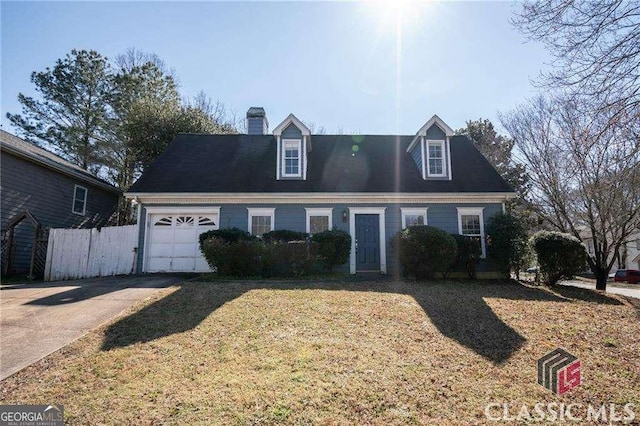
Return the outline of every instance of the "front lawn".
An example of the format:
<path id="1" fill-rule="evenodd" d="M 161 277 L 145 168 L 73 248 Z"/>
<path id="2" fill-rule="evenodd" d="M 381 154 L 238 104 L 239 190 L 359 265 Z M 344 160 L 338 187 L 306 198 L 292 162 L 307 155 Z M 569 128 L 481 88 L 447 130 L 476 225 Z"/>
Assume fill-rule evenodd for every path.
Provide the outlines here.
<path id="1" fill-rule="evenodd" d="M 600 295 L 585 289 L 561 287 L 554 292 L 508 282 L 453 282 L 429 283 L 360 282 L 346 280 L 331 282 L 233 282 L 189 283 L 163 291 L 120 318 L 0 383 L 2 404 L 29 403 L 64 405 L 67 424 L 275 424 L 464 424 L 485 422 L 485 405 L 508 402 L 516 414 L 522 404 L 557 402 L 599 405 L 634 403 L 640 417 L 640 307 L 621 297 Z M 536 383 L 536 359 L 560 346 L 581 359 L 584 384 L 562 396 L 556 396 Z"/>

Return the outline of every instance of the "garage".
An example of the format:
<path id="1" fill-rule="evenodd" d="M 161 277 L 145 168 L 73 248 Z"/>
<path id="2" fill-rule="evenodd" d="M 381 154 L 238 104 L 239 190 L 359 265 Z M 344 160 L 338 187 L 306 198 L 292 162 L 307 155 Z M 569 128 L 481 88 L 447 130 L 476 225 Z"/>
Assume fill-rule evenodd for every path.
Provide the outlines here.
<path id="1" fill-rule="evenodd" d="M 147 217 L 148 230 L 146 248 L 146 272 L 206 272 L 211 271 L 199 248 L 199 234 L 211 230 L 218 229 L 219 223 L 219 208 L 218 210 L 202 211 L 173 212 L 169 211 L 160 213 L 149 213 Z"/>

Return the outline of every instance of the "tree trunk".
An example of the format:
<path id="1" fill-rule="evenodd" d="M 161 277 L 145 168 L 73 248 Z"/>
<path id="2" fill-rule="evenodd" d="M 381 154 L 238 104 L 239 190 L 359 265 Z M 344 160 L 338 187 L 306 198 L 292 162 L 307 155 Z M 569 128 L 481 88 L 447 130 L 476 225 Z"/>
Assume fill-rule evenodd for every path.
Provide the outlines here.
<path id="1" fill-rule="evenodd" d="M 608 271 L 600 268 L 599 268 L 595 271 L 596 285 L 596 289 L 599 290 L 605 291 L 606 290 L 608 275 Z"/>

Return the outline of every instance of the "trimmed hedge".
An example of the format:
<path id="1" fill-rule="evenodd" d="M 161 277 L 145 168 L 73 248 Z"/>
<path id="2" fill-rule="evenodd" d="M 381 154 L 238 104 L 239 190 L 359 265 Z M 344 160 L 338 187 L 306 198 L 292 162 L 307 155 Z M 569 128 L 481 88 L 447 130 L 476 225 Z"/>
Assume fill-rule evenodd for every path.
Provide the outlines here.
<path id="1" fill-rule="evenodd" d="M 477 278 L 477 268 L 482 252 L 480 237 L 472 237 L 456 234 L 451 234 L 455 241 L 458 249 L 454 264 L 454 269 L 464 269 L 472 280 Z"/>
<path id="2" fill-rule="evenodd" d="M 349 234 L 343 231 L 328 231 L 314 235 L 311 240 L 306 233 L 284 230 L 279 230 L 263 234 L 261 239 L 237 228 L 207 231 L 200 235 L 200 248 L 210 267 L 221 276 L 242 277 L 298 277 L 316 272 L 318 261 L 331 271 L 334 266 L 347 262 L 350 253 L 351 241 Z"/>
<path id="3" fill-rule="evenodd" d="M 347 262 L 349 258 L 351 247 L 351 237 L 349 233 L 339 230 L 329 230 L 314 234 L 311 238 L 312 242 L 317 243 L 317 252 L 318 258 L 322 265 L 331 273 L 336 266 L 341 265 Z"/>
<path id="4" fill-rule="evenodd" d="M 313 273 L 316 269 L 317 244 L 307 241 L 292 241 L 288 242 L 274 242 L 264 244 L 263 253 L 261 260 L 261 275 L 265 277 L 299 277 Z"/>
<path id="5" fill-rule="evenodd" d="M 585 269 L 587 254 L 584 246 L 578 239 L 570 235 L 557 232 L 545 231 L 540 231 L 531 238 L 530 242 L 536 253 L 540 275 L 544 283 L 550 286 L 556 285 L 558 281 L 564 278 L 570 278 Z"/>
<path id="6" fill-rule="evenodd" d="M 288 230 L 275 230 L 262 234 L 262 239 L 267 243 L 278 242 L 282 242 L 303 241 L 307 240 L 309 236 L 307 233 Z"/>
<path id="7" fill-rule="evenodd" d="M 211 238 L 218 238 L 226 242 L 249 241 L 254 241 L 258 238 L 253 235 L 236 227 L 232 228 L 228 228 L 208 231 L 200 234 L 199 239 L 201 246 L 204 241 Z"/>
<path id="8" fill-rule="evenodd" d="M 399 259 L 402 270 L 403 276 L 413 276 L 416 280 L 433 279 L 438 272 L 445 276 L 455 261 L 458 250 L 455 238 L 441 229 L 430 226 L 412 226 L 400 232 L 394 237 L 399 253 Z"/>
<path id="9" fill-rule="evenodd" d="M 508 274 L 513 270 L 518 276 L 521 269 L 526 269 L 527 253 L 528 249 L 527 245 L 527 233 L 524 223 L 520 218 L 501 212 L 489 217 L 487 224 L 488 257 L 495 262 L 501 272 Z"/>
<path id="10" fill-rule="evenodd" d="M 256 276 L 260 274 L 260 268 L 261 244 L 256 237 L 249 233 L 238 228 L 227 228 L 223 229 L 208 231 L 199 235 L 200 248 L 210 267 L 216 271 L 220 276 L 232 276 L 243 277 Z"/>
<path id="11" fill-rule="evenodd" d="M 209 265 L 213 269 L 221 276 L 249 277 L 261 275 L 262 270 L 261 263 L 261 259 L 264 248 L 264 244 L 256 239 L 252 240 L 241 240 L 229 242 L 222 238 L 214 236 L 202 240 L 201 245 L 201 250 Z"/>

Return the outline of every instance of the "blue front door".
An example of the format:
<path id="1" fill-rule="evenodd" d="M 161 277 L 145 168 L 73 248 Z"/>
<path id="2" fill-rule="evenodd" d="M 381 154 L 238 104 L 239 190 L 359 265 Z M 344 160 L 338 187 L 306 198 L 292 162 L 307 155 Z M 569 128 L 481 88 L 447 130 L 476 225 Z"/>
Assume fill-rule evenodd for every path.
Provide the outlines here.
<path id="1" fill-rule="evenodd" d="M 355 214 L 356 246 L 356 271 L 380 271 L 380 252 L 379 229 L 379 215 L 375 214 Z"/>

